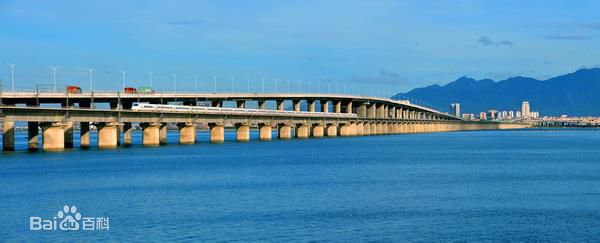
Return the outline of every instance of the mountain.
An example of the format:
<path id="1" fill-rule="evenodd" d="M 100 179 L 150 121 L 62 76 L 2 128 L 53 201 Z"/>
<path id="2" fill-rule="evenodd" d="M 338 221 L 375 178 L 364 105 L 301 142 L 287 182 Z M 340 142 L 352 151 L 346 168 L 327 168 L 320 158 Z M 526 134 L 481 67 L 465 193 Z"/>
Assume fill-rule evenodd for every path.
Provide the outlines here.
<path id="1" fill-rule="evenodd" d="M 398 93 L 392 98 L 403 99 L 407 98 L 424 102 L 433 107 L 443 107 L 442 111 L 449 111 L 450 104 L 457 102 L 461 104 L 461 112 L 477 114 L 481 111 L 486 111 L 491 109 L 502 110 L 520 110 L 522 101 L 529 101 L 532 111 L 539 111 L 542 116 L 556 116 L 564 114 L 571 116 L 600 116 L 600 68 L 582 69 L 575 72 L 555 77 L 545 80 L 541 80 L 525 77 L 513 77 L 497 82 L 490 79 L 476 80 L 465 76 L 443 86 L 437 85 L 414 89 L 406 93 Z"/>

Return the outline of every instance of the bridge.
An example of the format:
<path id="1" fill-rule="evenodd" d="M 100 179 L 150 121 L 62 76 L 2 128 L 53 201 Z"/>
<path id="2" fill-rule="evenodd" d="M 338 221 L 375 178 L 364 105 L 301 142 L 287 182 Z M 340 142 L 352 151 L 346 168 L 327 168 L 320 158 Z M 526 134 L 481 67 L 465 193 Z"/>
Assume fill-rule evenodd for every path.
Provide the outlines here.
<path id="1" fill-rule="evenodd" d="M 80 148 L 90 148 L 90 127 L 96 127 L 98 136 L 97 147 L 102 149 L 131 145 L 132 141 L 133 123 L 142 128 L 142 145 L 147 146 L 158 146 L 166 143 L 167 123 L 176 124 L 179 129 L 179 142 L 183 144 L 192 144 L 196 142 L 197 123 L 207 125 L 210 132 L 210 143 L 219 143 L 224 141 L 225 127 L 235 128 L 237 142 L 249 141 L 251 128 L 258 128 L 260 140 L 271 140 L 274 128 L 279 139 L 319 137 L 354 136 L 470 130 L 525 128 L 528 124 L 508 122 L 481 122 L 467 121 L 430 108 L 413 104 L 407 101 L 375 97 L 333 94 L 263 93 L 178 93 L 128 94 L 117 92 L 66 93 L 62 92 L 2 92 L 0 96 L 0 116 L 3 126 L 3 149 L 7 151 L 14 150 L 15 138 L 15 122 L 27 122 L 28 140 L 28 150 L 37 151 L 40 147 L 40 128 L 42 139 L 42 149 L 46 151 L 59 151 L 73 147 L 74 123 L 79 126 Z M 132 104 L 136 103 L 165 104 L 176 102 L 191 106 L 202 104 L 208 104 L 213 107 L 223 107 L 227 105 L 239 108 L 246 108 L 252 103 L 259 109 L 270 110 L 274 112 L 260 113 L 241 111 L 198 112 L 194 111 L 163 111 L 131 110 Z M 309 116 L 301 111 L 322 112 L 323 116 Z M 100 104 L 105 104 L 105 108 L 99 108 Z M 343 114 L 357 114 L 351 117 Z M 54 107 L 49 104 L 60 104 Z"/>

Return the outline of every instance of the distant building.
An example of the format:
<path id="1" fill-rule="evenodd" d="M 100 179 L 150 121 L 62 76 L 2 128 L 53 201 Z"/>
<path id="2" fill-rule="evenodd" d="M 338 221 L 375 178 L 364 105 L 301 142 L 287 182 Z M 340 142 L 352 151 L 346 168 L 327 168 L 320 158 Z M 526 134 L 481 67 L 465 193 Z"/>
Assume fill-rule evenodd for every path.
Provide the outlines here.
<path id="1" fill-rule="evenodd" d="M 522 114 L 521 114 L 523 118 L 527 118 L 531 117 L 530 106 L 529 102 L 528 101 L 524 101 L 522 102 L 521 111 Z"/>
<path id="2" fill-rule="evenodd" d="M 488 112 L 488 116 L 489 120 L 496 120 L 498 117 L 498 111 L 496 110 L 489 110 Z"/>
<path id="3" fill-rule="evenodd" d="M 521 111 L 516 111 L 516 115 L 515 113 L 516 117 L 517 118 L 521 118 L 522 116 Z"/>
<path id="4" fill-rule="evenodd" d="M 462 118 L 466 120 L 475 120 L 475 115 L 473 114 L 462 114 Z"/>
<path id="5" fill-rule="evenodd" d="M 500 117 L 500 119 L 509 119 L 508 116 L 508 112 L 506 111 L 502 111 Z"/>
<path id="6" fill-rule="evenodd" d="M 480 120 L 487 120 L 486 112 L 480 112 L 479 117 Z"/>
<path id="7" fill-rule="evenodd" d="M 510 119 L 511 119 L 515 118 L 515 114 L 514 111 L 510 110 L 512 111 L 508 111 L 509 120 Z"/>
<path id="8" fill-rule="evenodd" d="M 451 105 L 451 109 L 452 113 L 455 117 L 461 117 L 460 107 L 460 103 L 452 103 Z"/>

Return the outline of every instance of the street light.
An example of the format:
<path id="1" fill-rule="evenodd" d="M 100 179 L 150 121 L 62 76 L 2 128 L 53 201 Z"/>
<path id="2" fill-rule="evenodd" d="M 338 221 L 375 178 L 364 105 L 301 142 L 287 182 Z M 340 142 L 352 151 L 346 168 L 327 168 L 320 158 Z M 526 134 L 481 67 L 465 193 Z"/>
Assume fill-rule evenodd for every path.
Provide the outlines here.
<path id="1" fill-rule="evenodd" d="M 6 63 L 11 67 L 11 71 L 12 85 L 12 92 L 16 91 L 15 90 L 15 68 L 16 64 L 14 64 Z"/>
<path id="2" fill-rule="evenodd" d="M 153 87 L 153 74 L 152 72 L 148 72 L 149 76 L 149 86 L 152 87 Z"/>
<path id="3" fill-rule="evenodd" d="M 57 67 L 55 66 L 48 66 L 52 69 L 53 73 L 53 91 L 56 92 L 56 71 Z"/>
<path id="4" fill-rule="evenodd" d="M 218 92 L 217 91 L 217 79 L 216 75 L 211 76 L 213 77 L 214 85 L 214 93 Z"/>
<path id="5" fill-rule="evenodd" d="M 90 92 L 93 92 L 93 77 L 92 77 L 94 70 L 93 68 L 88 68 L 86 69 L 89 73 L 89 88 Z"/>
<path id="6" fill-rule="evenodd" d="M 122 88 L 123 92 L 125 88 L 125 73 L 126 73 L 125 71 L 121 71 L 122 73 Z"/>

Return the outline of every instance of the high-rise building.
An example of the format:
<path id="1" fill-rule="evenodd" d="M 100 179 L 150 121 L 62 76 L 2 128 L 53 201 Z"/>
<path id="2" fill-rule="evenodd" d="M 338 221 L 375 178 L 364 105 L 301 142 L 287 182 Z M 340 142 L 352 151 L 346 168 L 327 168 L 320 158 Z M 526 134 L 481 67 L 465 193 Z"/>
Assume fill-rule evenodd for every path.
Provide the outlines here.
<path id="1" fill-rule="evenodd" d="M 516 118 L 521 118 L 522 116 L 521 111 L 516 111 L 515 116 L 516 114 Z"/>
<path id="2" fill-rule="evenodd" d="M 486 112 L 480 112 L 479 117 L 480 120 L 487 120 Z"/>
<path id="3" fill-rule="evenodd" d="M 523 114 L 521 114 L 523 118 L 527 118 L 531 117 L 530 105 L 528 101 L 524 101 L 522 102 L 521 113 Z"/>
<path id="4" fill-rule="evenodd" d="M 455 117 L 461 117 L 460 107 L 460 103 L 452 103 L 451 105 L 451 109 L 452 113 Z"/>
<path id="5" fill-rule="evenodd" d="M 510 119 L 511 119 L 515 118 L 515 114 L 514 111 L 510 110 L 512 111 L 508 111 L 509 120 Z"/>
<path id="6" fill-rule="evenodd" d="M 488 113 L 489 120 L 494 120 L 498 118 L 498 111 L 496 110 L 489 110 Z"/>

